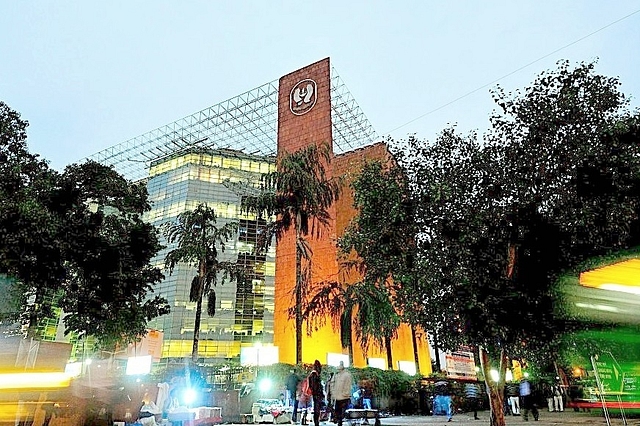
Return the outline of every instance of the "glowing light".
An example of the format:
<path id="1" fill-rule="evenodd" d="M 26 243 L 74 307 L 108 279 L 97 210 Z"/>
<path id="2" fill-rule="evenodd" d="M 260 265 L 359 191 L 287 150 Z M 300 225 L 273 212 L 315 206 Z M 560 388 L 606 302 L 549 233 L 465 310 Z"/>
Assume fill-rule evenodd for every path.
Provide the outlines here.
<path id="1" fill-rule="evenodd" d="M 151 354 L 146 356 L 134 357 L 128 357 L 125 375 L 134 375 L 149 374 L 151 370 L 152 358 Z"/>
<path id="2" fill-rule="evenodd" d="M 635 294 L 640 294 L 640 259 L 632 259 L 599 268 L 581 273 L 579 277 L 580 284 L 587 287 L 600 288 L 615 291 L 620 291 Z"/>
<path id="3" fill-rule="evenodd" d="M 82 363 L 80 362 L 70 362 L 66 364 L 65 369 L 65 373 L 69 375 L 71 377 L 75 377 L 79 376 L 82 372 Z"/>
<path id="4" fill-rule="evenodd" d="M 183 400 L 187 406 L 191 404 L 196 400 L 197 394 L 195 390 L 190 388 L 187 388 L 183 393 Z"/>
<path id="5" fill-rule="evenodd" d="M 342 360 L 344 367 L 349 367 L 349 356 L 341 353 L 327 353 L 327 365 L 337 367 L 340 363 Z"/>
<path id="6" fill-rule="evenodd" d="M 70 375 L 60 372 L 51 372 L 49 373 L 14 373 L 0 374 L 0 389 L 13 389 L 46 388 L 59 388 L 69 386 L 70 379 Z"/>
<path id="7" fill-rule="evenodd" d="M 272 381 L 268 378 L 263 378 L 259 383 L 259 389 L 261 392 L 265 392 L 271 389 L 272 385 Z"/>
<path id="8" fill-rule="evenodd" d="M 490 375 L 491 379 L 495 382 L 498 382 L 499 380 L 499 374 L 497 370 L 493 369 L 490 370 Z"/>
<path id="9" fill-rule="evenodd" d="M 407 361 L 398 361 L 398 369 L 410 375 L 415 375 L 417 371 L 416 367 L 415 362 Z"/>
<path id="10" fill-rule="evenodd" d="M 510 382 L 511 381 L 513 380 L 513 374 L 511 370 L 509 369 L 506 370 L 505 380 Z"/>
<path id="11" fill-rule="evenodd" d="M 527 372 L 525 372 L 524 375 L 525 378 L 528 378 L 529 377 L 529 373 Z"/>
<path id="12" fill-rule="evenodd" d="M 619 310 L 617 307 L 599 304 L 594 304 L 577 302 L 576 304 L 575 302 L 576 307 L 585 308 L 595 310 L 610 312 L 618 312 Z"/>
<path id="13" fill-rule="evenodd" d="M 384 358 L 368 358 L 368 366 L 373 368 L 377 368 L 382 370 L 386 370 L 386 363 Z"/>

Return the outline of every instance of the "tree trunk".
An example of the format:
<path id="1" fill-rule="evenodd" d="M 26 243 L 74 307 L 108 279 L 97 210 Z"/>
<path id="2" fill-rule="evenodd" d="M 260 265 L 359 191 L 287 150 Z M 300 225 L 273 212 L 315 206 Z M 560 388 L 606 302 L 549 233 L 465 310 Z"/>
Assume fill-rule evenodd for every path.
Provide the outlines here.
<path id="1" fill-rule="evenodd" d="M 388 369 L 393 371 L 393 359 L 391 347 L 391 338 L 387 336 L 386 338 L 385 336 L 385 342 L 387 358 Z"/>
<path id="2" fill-rule="evenodd" d="M 296 364 L 301 365 L 302 363 L 302 252 L 299 246 L 300 235 L 298 231 L 296 231 L 296 272 L 295 295 L 295 316 L 296 360 Z"/>
<path id="3" fill-rule="evenodd" d="M 416 334 L 415 328 L 414 326 L 410 326 L 412 341 L 414 357 L 414 360 L 418 374 L 420 371 L 419 352 L 418 350 Z"/>
<path id="4" fill-rule="evenodd" d="M 506 422 L 504 414 L 504 387 L 506 372 L 506 355 L 503 349 L 500 353 L 499 380 L 496 382 L 492 381 L 490 372 L 491 370 L 491 362 L 488 354 L 485 348 L 479 346 L 479 355 L 482 369 L 489 398 L 491 414 L 491 426 L 505 426 Z"/>
<path id="5" fill-rule="evenodd" d="M 199 334 L 201 321 L 202 309 L 202 302 L 204 282 L 205 272 L 205 263 L 202 259 L 199 266 L 199 275 L 196 308 L 194 326 L 194 331 L 192 353 L 192 361 L 194 365 L 196 364 L 199 356 L 198 352 L 199 340 Z"/>
<path id="6" fill-rule="evenodd" d="M 434 345 L 433 346 L 435 357 L 435 362 L 436 372 L 438 372 L 442 371 L 439 354 L 439 345 L 437 336 L 436 332 L 433 332 L 433 341 Z"/>

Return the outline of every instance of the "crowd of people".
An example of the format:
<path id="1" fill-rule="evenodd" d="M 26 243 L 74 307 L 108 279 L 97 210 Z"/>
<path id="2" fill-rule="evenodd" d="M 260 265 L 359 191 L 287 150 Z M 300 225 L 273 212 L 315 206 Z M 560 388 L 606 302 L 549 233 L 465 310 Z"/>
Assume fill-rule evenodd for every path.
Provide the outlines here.
<path id="1" fill-rule="evenodd" d="M 306 396 L 300 379 L 292 369 L 285 385 L 287 392 L 285 405 L 293 408 L 292 423 L 308 424 L 306 417 L 307 410 L 312 411 L 315 425 L 322 420 L 329 420 L 341 426 L 347 409 L 351 408 L 372 409 L 372 388 L 361 383 L 354 385 L 352 377 L 341 362 L 336 373 L 330 373 L 324 383 L 320 378 L 321 365 L 317 360 L 307 378 L 312 393 Z M 550 385 L 539 383 L 533 384 L 524 378 L 519 381 L 508 382 L 504 388 L 504 411 L 505 415 L 522 416 L 524 421 L 532 417 L 535 422 L 539 419 L 540 409 L 547 404 L 550 412 L 564 412 L 566 393 L 565 387 L 558 382 Z M 478 382 L 466 382 L 456 392 L 444 380 L 436 383 L 432 396 L 430 412 L 435 415 L 445 415 L 450 422 L 454 412 L 462 407 L 478 419 L 478 411 L 485 408 L 485 395 L 482 384 Z M 303 418 L 298 419 L 301 413 Z"/>
<path id="2" fill-rule="evenodd" d="M 521 416 L 527 422 L 531 416 L 535 422 L 539 419 L 541 407 L 546 407 L 549 412 L 564 412 L 568 395 L 565 387 L 559 381 L 549 384 L 540 382 L 533 385 L 527 378 L 506 383 L 504 387 L 504 415 Z M 486 407 L 486 394 L 482 390 L 484 385 L 478 382 L 467 382 L 454 389 L 449 382 L 442 380 L 434 384 L 430 410 L 433 415 L 445 415 L 450 422 L 454 412 L 461 410 L 472 413 L 475 420 L 479 419 L 478 411 Z"/>
<path id="3" fill-rule="evenodd" d="M 338 425 L 342 426 L 346 411 L 350 408 L 372 409 L 373 389 L 368 385 L 354 386 L 353 378 L 350 372 L 345 368 L 344 363 L 340 362 L 335 373 L 329 373 L 327 380 L 323 382 L 321 378 L 321 363 L 316 360 L 310 373 L 305 378 L 300 378 L 292 368 L 284 386 L 286 387 L 285 405 L 292 408 L 292 423 L 308 424 L 307 414 L 310 409 L 313 413 L 313 421 L 315 426 L 319 426 L 321 420 L 330 420 Z"/>

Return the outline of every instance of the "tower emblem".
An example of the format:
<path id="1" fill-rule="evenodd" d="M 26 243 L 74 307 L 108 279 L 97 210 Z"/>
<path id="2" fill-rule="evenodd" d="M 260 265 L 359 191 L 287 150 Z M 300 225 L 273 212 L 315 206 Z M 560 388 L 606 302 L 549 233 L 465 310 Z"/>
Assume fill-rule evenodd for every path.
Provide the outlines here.
<path id="1" fill-rule="evenodd" d="M 315 81 L 311 79 L 304 79 L 297 83 L 292 89 L 290 95 L 290 110 L 295 115 L 302 115 L 310 111 L 316 103 L 317 99 L 317 86 Z"/>

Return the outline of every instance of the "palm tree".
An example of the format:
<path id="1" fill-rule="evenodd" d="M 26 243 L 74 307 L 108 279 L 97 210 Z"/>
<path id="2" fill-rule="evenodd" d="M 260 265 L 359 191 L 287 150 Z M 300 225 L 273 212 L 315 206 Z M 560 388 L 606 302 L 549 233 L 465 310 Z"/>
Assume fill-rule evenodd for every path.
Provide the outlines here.
<path id="1" fill-rule="evenodd" d="M 353 365 L 353 336 L 365 349 L 372 343 L 380 348 L 386 348 L 388 369 L 393 369 L 393 363 L 391 351 L 391 340 L 397 336 L 397 331 L 400 326 L 401 318 L 392 304 L 388 286 L 367 280 L 363 280 L 353 284 L 344 284 L 336 282 L 327 282 L 322 284 L 310 299 L 303 312 L 303 318 L 313 320 L 313 325 L 322 326 L 328 316 L 335 327 L 340 327 L 342 347 L 348 349 L 351 365 Z"/>
<path id="2" fill-rule="evenodd" d="M 256 250 L 266 250 L 275 236 L 278 242 L 291 229 L 295 230 L 296 253 L 296 280 L 294 290 L 294 305 L 290 311 L 295 320 L 296 336 L 296 363 L 302 363 L 302 306 L 309 284 L 311 266 L 312 252 L 306 237 L 311 236 L 317 237 L 328 224 L 330 219 L 329 208 L 339 197 L 341 185 L 338 179 L 327 176 L 326 167 L 330 164 L 332 153 L 331 146 L 327 143 L 319 145 L 311 145 L 292 153 L 284 152 L 280 153 L 276 161 L 276 171 L 263 175 L 261 191 L 257 194 L 243 195 L 242 200 L 243 211 L 256 214 L 260 218 L 269 219 Z"/>
<path id="3" fill-rule="evenodd" d="M 171 274 L 178 263 L 185 263 L 191 266 L 197 267 L 197 275 L 192 278 L 189 300 L 196 303 L 192 356 L 192 361 L 196 364 L 198 357 L 198 349 L 203 297 L 207 296 L 207 315 L 215 316 L 216 295 L 213 289 L 217 284 L 221 273 L 221 284 L 227 279 L 232 280 L 240 280 L 243 276 L 244 269 L 236 263 L 219 261 L 217 256 L 225 250 L 225 244 L 237 233 L 238 222 L 229 222 L 220 227 L 217 224 L 217 217 L 214 209 L 209 207 L 205 204 L 200 204 L 192 211 L 186 211 L 178 215 L 176 222 L 166 222 L 164 232 L 169 244 L 177 244 L 177 248 L 170 251 L 165 258 L 165 266 Z"/>

